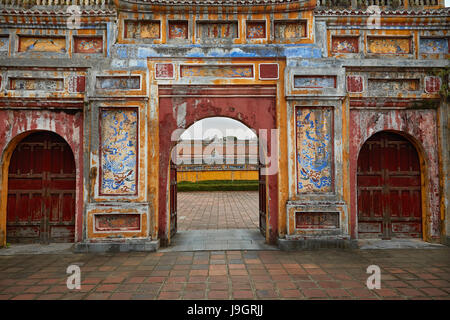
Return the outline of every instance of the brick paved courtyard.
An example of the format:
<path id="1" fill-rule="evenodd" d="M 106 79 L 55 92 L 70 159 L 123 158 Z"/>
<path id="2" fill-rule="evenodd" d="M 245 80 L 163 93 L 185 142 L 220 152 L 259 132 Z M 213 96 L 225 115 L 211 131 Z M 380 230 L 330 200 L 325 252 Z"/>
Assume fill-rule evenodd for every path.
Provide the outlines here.
<path id="1" fill-rule="evenodd" d="M 278 251 L 224 251 L 178 252 L 94 254 L 13 255 L 0 257 L 0 299 L 450 299 L 450 248 L 443 247 L 436 249 L 347 250 L 325 249 L 313 251 L 286 252 Z M 81 268 L 82 277 L 81 290 L 68 290 L 66 286 L 66 267 L 71 264 L 78 264 Z M 366 286 L 367 267 L 373 263 L 381 267 L 381 290 L 368 290 Z"/>
<path id="2" fill-rule="evenodd" d="M 258 191 L 214 191 L 212 192 L 178 192 L 177 203 L 178 201 L 178 230 L 230 229 L 251 229 L 258 228 Z"/>

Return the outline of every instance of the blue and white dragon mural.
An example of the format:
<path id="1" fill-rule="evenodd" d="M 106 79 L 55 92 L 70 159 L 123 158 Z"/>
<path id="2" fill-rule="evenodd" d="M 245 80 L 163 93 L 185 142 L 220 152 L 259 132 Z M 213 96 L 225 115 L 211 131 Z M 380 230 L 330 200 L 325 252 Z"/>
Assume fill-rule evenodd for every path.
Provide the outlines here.
<path id="1" fill-rule="evenodd" d="M 297 189 L 299 193 L 314 192 L 331 192 L 332 182 L 332 170 L 331 166 L 332 156 L 332 110 L 329 108 L 306 108 L 302 107 L 297 109 L 296 119 L 297 135 L 297 174 L 298 184 Z"/>
<path id="2" fill-rule="evenodd" d="M 101 111 L 101 165 L 102 171 L 101 194 L 136 194 L 136 174 L 137 152 L 137 111 L 133 110 L 113 110 L 109 109 Z"/>

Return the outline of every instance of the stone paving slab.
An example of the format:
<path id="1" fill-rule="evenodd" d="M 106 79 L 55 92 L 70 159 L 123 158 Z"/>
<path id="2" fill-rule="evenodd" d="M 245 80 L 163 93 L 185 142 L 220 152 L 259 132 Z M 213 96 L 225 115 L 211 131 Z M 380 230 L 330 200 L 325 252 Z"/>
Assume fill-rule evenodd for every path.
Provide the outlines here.
<path id="1" fill-rule="evenodd" d="M 159 252 L 147 253 L 141 252 L 96 254 L 18 255 L 0 256 L 0 299 L 28 300 L 49 299 L 122 299 L 162 299 L 166 300 L 187 299 L 345 299 L 450 299 L 450 247 L 432 249 L 420 249 L 341 250 L 337 249 L 305 250 L 297 252 L 269 251 L 218 251 Z M 69 290 L 66 285 L 67 278 L 66 269 L 72 263 L 81 267 L 81 290 Z M 366 286 L 368 265 L 379 265 L 381 272 L 381 289 L 369 290 Z"/>
<path id="2" fill-rule="evenodd" d="M 258 191 L 210 191 L 206 192 L 177 192 L 177 199 L 178 229 L 180 231 L 186 230 L 229 229 L 257 229 L 259 221 L 259 212 L 258 208 L 259 202 L 259 196 Z"/>

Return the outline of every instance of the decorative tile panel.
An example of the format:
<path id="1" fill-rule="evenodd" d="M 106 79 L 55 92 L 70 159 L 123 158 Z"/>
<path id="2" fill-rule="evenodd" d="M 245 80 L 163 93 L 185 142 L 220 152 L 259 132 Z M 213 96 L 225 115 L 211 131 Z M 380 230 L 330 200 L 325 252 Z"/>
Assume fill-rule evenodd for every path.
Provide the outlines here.
<path id="1" fill-rule="evenodd" d="M 307 37 L 306 21 L 302 20 L 295 20 L 291 21 L 274 21 L 274 35 L 275 39 L 281 40 L 286 39 L 297 39 Z"/>
<path id="2" fill-rule="evenodd" d="M 296 112 L 296 130 L 297 162 L 297 189 L 298 193 L 324 192 L 332 192 L 332 167 L 333 141 L 332 137 L 333 119 L 332 109 L 325 107 L 316 108 L 308 107 L 297 107 Z"/>
<path id="3" fill-rule="evenodd" d="M 111 77 L 101 76 L 96 78 L 96 89 L 113 90 L 133 90 L 140 89 L 140 76 L 119 76 Z"/>
<path id="4" fill-rule="evenodd" d="M 383 91 L 392 93 L 394 91 L 418 91 L 420 87 L 420 79 L 368 79 L 368 86 L 369 90 Z"/>
<path id="5" fill-rule="evenodd" d="M 353 93 L 359 93 L 363 92 L 363 80 L 362 76 L 356 75 L 350 75 L 348 76 L 347 77 L 347 91 Z"/>
<path id="6" fill-rule="evenodd" d="M 137 214 L 96 214 L 95 217 L 95 231 L 101 231 L 105 232 L 110 231 L 133 231 L 140 230 L 140 225 L 141 215 Z"/>
<path id="7" fill-rule="evenodd" d="M 188 21 L 169 21 L 169 39 L 188 39 Z"/>
<path id="8" fill-rule="evenodd" d="M 160 39 L 160 21 L 149 20 L 137 21 L 125 20 L 125 38 L 134 39 Z"/>
<path id="9" fill-rule="evenodd" d="M 137 182 L 138 128 L 138 120 L 137 109 L 120 109 L 107 108 L 101 109 L 100 116 L 100 134 L 101 138 L 100 147 L 101 168 L 100 181 L 100 194 L 105 195 L 133 195 L 137 193 Z"/>
<path id="10" fill-rule="evenodd" d="M 425 77 L 425 91 L 428 93 L 435 93 L 440 91 L 441 85 L 441 81 L 439 77 L 433 76 L 427 76 L 429 77 Z"/>
<path id="11" fill-rule="evenodd" d="M 333 36 L 332 38 L 331 51 L 334 53 L 358 53 L 359 51 L 359 37 L 351 37 Z"/>
<path id="12" fill-rule="evenodd" d="M 5 52 L 7 53 L 9 48 L 9 36 L 0 36 L 0 53 Z"/>
<path id="13" fill-rule="evenodd" d="M 98 53 L 102 53 L 103 51 L 103 41 L 102 37 L 74 37 L 74 52 L 77 53 L 93 54 Z"/>
<path id="14" fill-rule="evenodd" d="M 9 78 L 9 89 L 14 90 L 47 91 L 51 92 L 52 91 L 64 91 L 64 79 L 50 79 L 28 78 Z"/>
<path id="15" fill-rule="evenodd" d="M 297 88 L 336 88 L 336 76 L 294 76 L 294 87 Z"/>
<path id="16" fill-rule="evenodd" d="M 208 66 L 186 65 L 181 65 L 181 77 L 205 77 L 228 78 L 249 78 L 253 77 L 253 65 L 226 65 Z"/>
<path id="17" fill-rule="evenodd" d="M 156 63 L 155 66 L 155 78 L 158 79 L 173 79 L 174 75 L 174 65 L 171 63 Z"/>
<path id="18" fill-rule="evenodd" d="M 449 52 L 449 42 L 448 38 L 421 38 L 420 40 L 420 44 L 419 49 L 420 53 L 431 54 L 448 54 Z"/>
<path id="19" fill-rule="evenodd" d="M 238 38 L 238 21 L 216 21 L 212 22 L 202 21 L 197 23 L 198 31 L 198 37 L 201 39 L 227 39 Z"/>
<path id="20" fill-rule="evenodd" d="M 246 37 L 249 39 L 257 39 L 266 38 L 266 25 L 265 21 L 247 21 L 246 24 Z"/>
<path id="21" fill-rule="evenodd" d="M 49 37 L 27 36 L 19 36 L 19 41 L 18 52 L 49 52 L 62 53 L 66 53 L 66 41 L 65 37 Z"/>
<path id="22" fill-rule="evenodd" d="M 367 52 L 375 54 L 408 54 L 412 53 L 411 42 L 411 38 L 387 37 L 367 37 Z"/>
<path id="23" fill-rule="evenodd" d="M 339 212 L 296 212 L 296 217 L 295 221 L 296 225 L 296 228 L 303 229 L 339 229 Z"/>

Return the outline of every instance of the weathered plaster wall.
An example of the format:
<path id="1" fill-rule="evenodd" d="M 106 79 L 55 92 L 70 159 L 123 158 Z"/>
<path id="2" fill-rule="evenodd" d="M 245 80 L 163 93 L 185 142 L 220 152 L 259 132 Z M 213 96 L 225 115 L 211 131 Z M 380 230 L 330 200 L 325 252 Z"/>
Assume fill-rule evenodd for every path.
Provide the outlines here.
<path id="1" fill-rule="evenodd" d="M 5 234 L 6 228 L 7 176 L 9 161 L 15 147 L 25 135 L 27 133 L 39 130 L 44 130 L 54 132 L 58 134 L 65 139 L 70 146 L 73 152 L 75 160 L 77 177 L 76 184 L 75 241 L 79 241 L 82 239 L 83 211 L 83 167 L 83 115 L 81 111 L 71 111 L 59 110 L 55 111 L 45 110 L 0 110 L 0 148 L 2 156 L 1 161 L 2 170 L 0 174 L 1 187 L 0 210 L 1 213 L 0 230 L 1 239 L 4 246 L 6 239 Z"/>
<path id="2" fill-rule="evenodd" d="M 440 235 L 440 208 L 439 203 L 440 199 L 439 176 L 438 137 L 437 129 L 436 110 L 432 109 L 421 109 L 417 110 L 378 110 L 374 111 L 366 110 L 351 110 L 350 115 L 350 168 L 351 200 L 352 198 L 351 216 L 352 236 L 356 238 L 357 230 L 356 201 L 356 174 L 358 154 L 364 142 L 372 135 L 377 132 L 385 130 L 390 130 L 406 134 L 407 136 L 416 147 L 421 159 L 422 180 L 423 189 L 426 199 L 423 204 L 423 208 L 427 213 L 424 217 L 425 221 L 424 236 L 425 240 L 436 240 Z"/>

